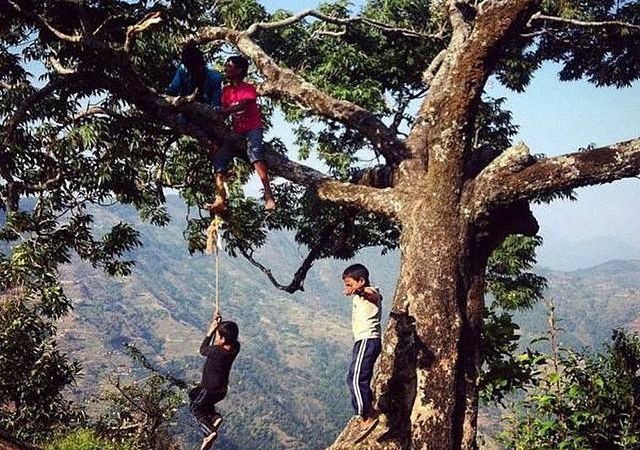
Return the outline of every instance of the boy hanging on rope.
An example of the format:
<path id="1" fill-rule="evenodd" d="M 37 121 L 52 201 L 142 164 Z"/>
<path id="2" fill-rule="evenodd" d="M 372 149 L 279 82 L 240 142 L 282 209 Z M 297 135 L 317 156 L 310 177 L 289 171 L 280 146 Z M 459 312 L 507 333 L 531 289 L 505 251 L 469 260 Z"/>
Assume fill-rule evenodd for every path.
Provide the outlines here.
<path id="1" fill-rule="evenodd" d="M 248 71 L 249 64 L 247 59 L 241 56 L 231 56 L 224 65 L 224 72 L 228 82 L 222 92 L 222 107 L 219 112 L 224 115 L 231 115 L 234 132 L 244 136 L 246 140 L 248 159 L 253 165 L 263 185 L 264 191 L 265 208 L 272 211 L 276 206 L 271 187 L 265 159 L 263 140 L 263 128 L 262 117 L 257 102 L 257 92 L 255 86 L 244 81 Z M 226 143 L 213 155 L 217 194 L 214 203 L 208 206 L 212 212 L 221 212 L 225 209 L 226 195 L 224 183 L 234 152 Z"/>
<path id="2" fill-rule="evenodd" d="M 222 416 L 216 412 L 215 405 L 226 397 L 229 381 L 229 374 L 232 365 L 241 348 L 238 339 L 238 326 L 232 321 L 222 321 L 221 317 L 217 312 L 200 347 L 200 354 L 206 357 L 200 384 L 189 392 L 190 404 L 190 410 L 198 422 L 204 435 L 201 450 L 208 450 L 213 444 L 218 435 L 218 430 L 222 422 Z"/>
<path id="3" fill-rule="evenodd" d="M 382 297 L 376 288 L 370 287 L 369 272 L 363 264 L 354 264 L 345 269 L 342 276 L 344 285 L 344 295 L 352 296 L 352 326 L 355 342 L 352 353 L 352 360 L 348 374 L 347 381 L 351 394 L 352 405 L 356 414 L 361 419 L 361 431 L 366 434 L 378 424 L 379 412 L 373 408 L 373 395 L 370 385 L 375 363 L 381 351 L 381 307 Z"/>

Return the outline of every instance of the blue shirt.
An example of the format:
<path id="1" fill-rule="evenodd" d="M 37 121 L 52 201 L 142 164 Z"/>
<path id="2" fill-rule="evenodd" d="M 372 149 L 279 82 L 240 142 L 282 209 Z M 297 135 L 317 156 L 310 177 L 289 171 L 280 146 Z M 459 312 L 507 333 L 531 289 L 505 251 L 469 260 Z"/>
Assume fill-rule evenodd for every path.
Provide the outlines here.
<path id="1" fill-rule="evenodd" d="M 221 105 L 222 76 L 218 71 L 211 69 L 207 67 L 203 92 L 203 101 L 210 106 L 218 109 Z M 169 95 L 178 96 L 187 96 L 193 93 L 195 89 L 191 76 L 184 65 L 182 63 L 176 71 L 167 91 Z"/>

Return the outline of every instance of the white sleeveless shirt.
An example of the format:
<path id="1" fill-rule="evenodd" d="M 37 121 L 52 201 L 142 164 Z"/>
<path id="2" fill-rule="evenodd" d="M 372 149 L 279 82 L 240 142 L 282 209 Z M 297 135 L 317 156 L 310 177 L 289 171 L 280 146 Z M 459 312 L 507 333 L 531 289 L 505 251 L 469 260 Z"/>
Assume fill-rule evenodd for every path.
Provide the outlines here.
<path id="1" fill-rule="evenodd" d="M 355 341 L 370 338 L 381 338 L 381 305 L 382 297 L 380 296 L 377 305 L 370 301 L 359 295 L 353 295 L 352 328 Z M 378 288 L 374 288 L 377 293 Z"/>

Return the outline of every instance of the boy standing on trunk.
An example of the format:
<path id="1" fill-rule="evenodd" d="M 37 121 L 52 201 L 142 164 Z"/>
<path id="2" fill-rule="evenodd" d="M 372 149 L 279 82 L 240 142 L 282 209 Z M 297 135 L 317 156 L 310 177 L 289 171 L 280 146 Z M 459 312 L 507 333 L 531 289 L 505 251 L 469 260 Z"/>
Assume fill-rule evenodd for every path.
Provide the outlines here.
<path id="1" fill-rule="evenodd" d="M 343 273 L 344 294 L 353 297 L 352 327 L 355 341 L 352 353 L 352 360 L 348 374 L 347 381 L 351 394 L 352 404 L 356 415 L 361 418 L 361 427 L 364 432 L 372 429 L 377 425 L 379 413 L 373 406 L 373 394 L 370 386 L 375 363 L 381 351 L 381 304 L 382 298 L 377 289 L 370 286 L 368 269 L 362 264 L 355 264 L 346 268 Z"/>

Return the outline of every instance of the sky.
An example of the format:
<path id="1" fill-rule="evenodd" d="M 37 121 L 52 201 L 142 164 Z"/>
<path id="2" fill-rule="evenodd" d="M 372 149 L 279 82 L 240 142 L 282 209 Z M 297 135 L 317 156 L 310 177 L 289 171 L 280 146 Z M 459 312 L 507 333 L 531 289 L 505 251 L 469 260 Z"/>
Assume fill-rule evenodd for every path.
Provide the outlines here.
<path id="1" fill-rule="evenodd" d="M 551 156 L 575 151 L 591 144 L 599 146 L 640 137 L 640 82 L 626 89 L 598 88 L 586 81 L 562 82 L 558 80 L 556 65 L 550 63 L 543 66 L 536 74 L 528 89 L 523 93 L 511 92 L 496 81 L 490 81 L 486 89 L 488 96 L 507 98 L 505 108 L 513 112 L 514 122 L 521 126 L 515 141 L 524 141 L 534 153 L 542 153 Z M 540 233 L 545 240 L 539 259 L 541 264 L 556 268 L 573 269 L 615 258 L 640 258 L 640 179 L 634 178 L 605 185 L 578 189 L 578 201 L 557 201 L 549 205 L 534 206 L 534 212 L 541 226 Z M 267 0 L 262 3 L 271 11 L 282 8 L 295 12 L 317 6 L 318 2 L 311 0 L 298 0 L 293 7 L 293 2 L 281 0 Z M 583 253 L 593 251 L 596 240 L 601 245 L 605 242 L 616 242 L 601 255 Z M 276 133 L 286 140 L 290 133 L 285 123 L 276 122 Z M 562 261 L 562 252 L 578 252 L 571 261 Z M 353 2 L 356 10 L 363 1 Z M 584 254 L 584 264 L 580 262 L 580 254 Z"/>

